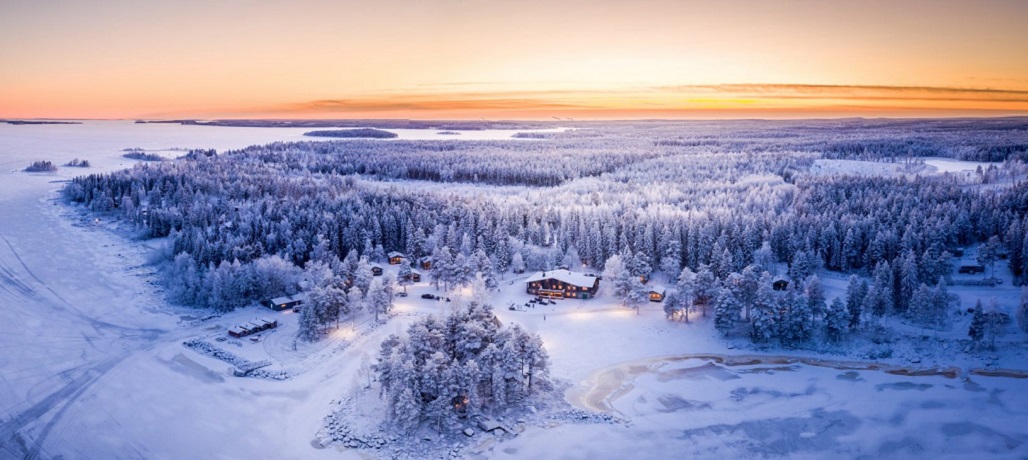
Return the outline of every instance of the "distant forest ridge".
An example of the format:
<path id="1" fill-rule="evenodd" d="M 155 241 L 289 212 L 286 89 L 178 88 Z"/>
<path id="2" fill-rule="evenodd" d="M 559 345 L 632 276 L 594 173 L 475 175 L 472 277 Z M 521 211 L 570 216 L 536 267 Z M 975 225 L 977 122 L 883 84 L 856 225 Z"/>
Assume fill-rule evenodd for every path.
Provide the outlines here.
<path id="1" fill-rule="evenodd" d="M 0 123 L 4 123 L 14 125 L 66 125 L 83 124 L 78 121 L 68 121 L 46 120 L 6 120 L 0 119 Z"/>
<path id="2" fill-rule="evenodd" d="M 347 138 L 375 138 L 382 139 L 399 137 L 397 134 L 389 131 L 371 128 L 357 128 L 355 129 L 325 130 L 318 130 L 305 132 L 303 136 L 318 137 Z"/>
<path id="3" fill-rule="evenodd" d="M 184 120 L 161 120 L 155 121 L 137 120 L 136 123 L 165 123 L 204 126 L 241 127 L 281 127 L 304 128 L 359 128 L 406 129 L 463 130 L 508 129 L 542 129 L 563 126 L 568 123 L 548 122 L 544 121 L 540 122 L 467 120 L 419 120 L 397 119 L 348 119 L 326 120 L 273 120 L 269 119 L 257 120 L 230 119 L 220 120 Z"/>

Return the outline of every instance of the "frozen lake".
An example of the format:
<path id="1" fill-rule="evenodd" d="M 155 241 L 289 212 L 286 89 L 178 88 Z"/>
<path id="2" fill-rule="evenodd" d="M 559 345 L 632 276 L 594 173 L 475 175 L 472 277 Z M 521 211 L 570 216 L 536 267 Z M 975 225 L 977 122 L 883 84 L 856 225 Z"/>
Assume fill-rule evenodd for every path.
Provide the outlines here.
<path id="1" fill-rule="evenodd" d="M 497 458 L 633 458 L 633 452 L 646 452 L 649 458 L 758 458 L 784 456 L 790 458 L 941 458 L 987 456 L 1022 459 L 1028 452 L 1028 399 L 1024 398 L 1025 379 L 973 376 L 912 376 L 894 375 L 902 369 L 868 370 L 866 364 L 825 363 L 816 367 L 785 358 L 767 358 L 730 360 L 682 357 L 629 362 L 597 372 L 571 392 L 569 399 L 582 407 L 613 413 L 631 422 L 626 425 L 562 425 L 549 429 L 531 429 L 495 452 Z"/>

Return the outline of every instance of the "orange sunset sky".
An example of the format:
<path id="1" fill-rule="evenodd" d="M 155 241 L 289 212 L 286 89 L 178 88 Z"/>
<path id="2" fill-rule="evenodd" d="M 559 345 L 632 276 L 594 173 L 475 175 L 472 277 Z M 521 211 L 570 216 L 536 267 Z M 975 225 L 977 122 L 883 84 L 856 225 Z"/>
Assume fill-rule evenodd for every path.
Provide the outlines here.
<path id="1" fill-rule="evenodd" d="M 876 1 L 647 1 L 471 0 L 277 1 L 1 0 L 0 9 L 0 118 L 431 118 L 550 119 L 841 117 L 846 116 L 995 116 L 1028 114 L 1028 1 Z"/>

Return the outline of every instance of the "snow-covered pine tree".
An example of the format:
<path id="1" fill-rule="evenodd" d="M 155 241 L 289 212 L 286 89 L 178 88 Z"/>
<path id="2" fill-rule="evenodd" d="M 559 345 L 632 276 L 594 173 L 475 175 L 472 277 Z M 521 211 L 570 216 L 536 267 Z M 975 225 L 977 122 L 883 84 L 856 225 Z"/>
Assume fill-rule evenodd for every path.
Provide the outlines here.
<path id="1" fill-rule="evenodd" d="M 403 258 L 399 267 L 397 277 L 397 284 L 403 287 L 405 294 L 407 291 L 407 286 L 413 284 L 411 263 L 409 259 Z"/>
<path id="2" fill-rule="evenodd" d="M 304 341 L 310 342 L 314 342 L 320 337 L 322 329 L 321 318 L 325 315 L 321 309 L 324 305 L 320 303 L 310 303 L 300 310 L 300 314 L 298 320 L 298 325 L 297 338 Z"/>
<path id="3" fill-rule="evenodd" d="M 775 336 L 775 332 L 777 327 L 775 323 L 776 311 L 778 307 L 778 301 L 772 287 L 771 275 L 765 271 L 760 280 L 760 283 L 751 312 L 753 316 L 750 318 L 751 330 L 750 334 L 753 341 L 763 343 L 767 342 Z"/>
<path id="4" fill-rule="evenodd" d="M 846 301 L 847 313 L 849 318 L 848 327 L 851 331 L 859 328 L 861 321 L 868 288 L 866 282 L 861 280 L 855 275 L 850 275 L 846 292 Z"/>
<path id="5" fill-rule="evenodd" d="M 826 301 L 824 289 L 817 275 L 814 274 L 807 278 L 804 288 L 805 295 L 808 302 L 809 309 L 815 320 L 824 316 L 826 305 Z"/>
<path id="6" fill-rule="evenodd" d="M 526 272 L 527 267 L 523 257 L 520 252 L 516 252 L 511 259 L 511 270 L 517 274 Z"/>
<path id="7" fill-rule="evenodd" d="M 735 326 L 736 322 L 740 316 L 741 306 L 732 289 L 722 287 L 717 296 L 714 309 L 714 318 L 715 328 L 726 336 Z"/>
<path id="8" fill-rule="evenodd" d="M 717 294 L 719 287 L 718 280 L 715 276 L 710 267 L 704 264 L 700 266 L 693 281 L 693 294 L 696 304 L 701 305 L 703 317 L 706 317 L 707 307 Z"/>
<path id="9" fill-rule="evenodd" d="M 602 285 L 610 296 L 623 300 L 631 289 L 630 281 L 632 276 L 622 262 L 621 255 L 613 255 L 604 262 L 604 270 L 601 277 L 604 281 Z"/>
<path id="10" fill-rule="evenodd" d="M 362 256 L 359 260 L 357 268 L 355 272 L 353 286 L 360 290 L 362 294 L 366 296 L 372 281 L 374 277 L 371 266 L 367 257 Z"/>
<path id="11" fill-rule="evenodd" d="M 985 336 L 986 320 L 982 304 L 979 298 L 974 306 L 972 320 L 969 327 L 968 335 L 975 344 L 979 344 Z"/>
<path id="12" fill-rule="evenodd" d="M 845 305 L 840 297 L 835 297 L 831 303 L 827 307 L 825 317 L 825 328 L 828 339 L 833 342 L 838 342 L 847 329 L 850 321 L 850 316 Z"/>

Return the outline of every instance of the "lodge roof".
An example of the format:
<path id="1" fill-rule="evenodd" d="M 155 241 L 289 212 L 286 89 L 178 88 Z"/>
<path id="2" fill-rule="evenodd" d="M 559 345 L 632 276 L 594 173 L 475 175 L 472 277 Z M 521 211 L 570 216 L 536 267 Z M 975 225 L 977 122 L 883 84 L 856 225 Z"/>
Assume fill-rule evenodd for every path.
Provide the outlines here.
<path id="1" fill-rule="evenodd" d="M 558 269 L 538 272 L 529 277 L 524 281 L 527 283 L 540 281 L 548 279 L 555 279 L 562 282 L 578 286 L 592 287 L 595 284 L 597 277 L 580 273 L 575 273 L 565 269 Z"/>

